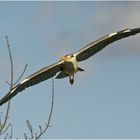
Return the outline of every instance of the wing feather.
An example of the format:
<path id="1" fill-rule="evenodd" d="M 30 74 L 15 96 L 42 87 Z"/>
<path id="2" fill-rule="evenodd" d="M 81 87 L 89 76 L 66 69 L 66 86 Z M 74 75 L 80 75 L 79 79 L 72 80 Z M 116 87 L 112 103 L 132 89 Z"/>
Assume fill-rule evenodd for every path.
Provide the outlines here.
<path id="1" fill-rule="evenodd" d="M 136 28 L 132 29 L 127 29 L 114 33 L 107 35 L 93 42 L 92 42 L 83 48 L 79 50 L 79 51 L 74 54 L 76 54 L 76 58 L 78 62 L 81 61 L 85 60 L 87 59 L 101 50 L 108 45 L 114 42 L 115 41 L 119 40 L 126 37 L 137 34 L 138 33 L 140 33 L 140 28 Z"/>
<path id="2" fill-rule="evenodd" d="M 28 77 L 12 89 L 11 92 L 10 92 L 6 95 L 0 100 L 0 106 L 5 103 L 12 98 L 17 94 L 22 91 L 26 88 L 34 85 L 39 83 L 52 77 L 56 75 L 56 73 L 62 70 L 63 68 L 63 66 L 64 62 L 62 61 L 60 61 L 56 63 L 49 66 L 45 67 L 44 68 L 40 70 Z"/>

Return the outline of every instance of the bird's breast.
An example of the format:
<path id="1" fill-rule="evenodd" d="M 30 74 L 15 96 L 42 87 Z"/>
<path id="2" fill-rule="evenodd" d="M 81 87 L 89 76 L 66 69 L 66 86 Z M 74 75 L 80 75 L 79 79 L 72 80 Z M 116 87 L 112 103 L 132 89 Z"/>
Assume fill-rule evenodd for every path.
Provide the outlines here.
<path id="1" fill-rule="evenodd" d="M 77 69 L 74 64 L 75 63 L 69 62 L 65 62 L 66 70 L 66 71 L 69 75 L 73 75 L 77 70 Z"/>
<path id="2" fill-rule="evenodd" d="M 71 58 L 63 60 L 65 61 L 65 69 L 66 73 L 70 74 L 68 75 L 73 75 L 77 72 L 78 68 L 77 62 L 75 58 Z"/>

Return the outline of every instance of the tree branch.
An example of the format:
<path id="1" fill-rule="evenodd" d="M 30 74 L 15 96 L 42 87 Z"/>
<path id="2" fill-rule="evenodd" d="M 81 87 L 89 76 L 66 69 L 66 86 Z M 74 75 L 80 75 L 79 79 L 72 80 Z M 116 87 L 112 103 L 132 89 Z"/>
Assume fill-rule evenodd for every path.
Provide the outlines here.
<path id="1" fill-rule="evenodd" d="M 9 77 L 11 77 L 10 84 L 10 92 L 12 90 L 13 82 L 13 62 L 12 55 L 9 42 L 8 37 L 9 36 L 4 37 L 6 38 L 6 41 L 9 55 L 10 64 L 11 70 L 10 68 L 11 72 L 11 76 Z M 9 99 L 7 106 L 6 112 L 3 124 L 1 124 L 0 135 L 4 133 L 2 132 L 6 132 L 8 130 L 6 129 L 10 127 L 6 127 L 7 122 L 10 108 L 10 101 Z M 5 131 L 4 129 L 5 127 Z"/>
<path id="2" fill-rule="evenodd" d="M 50 124 L 52 116 L 54 104 L 54 78 L 52 78 L 52 93 L 51 102 L 51 106 L 49 115 L 48 119 L 45 124 L 45 126 L 43 129 L 41 125 L 37 126 L 39 127 L 39 133 L 36 133 L 36 131 L 33 135 L 33 129 L 29 121 L 28 120 L 26 121 L 27 125 L 28 128 L 30 132 L 31 138 L 28 137 L 26 133 L 24 133 L 24 138 L 27 139 L 37 139 L 35 140 L 42 138 L 40 137 L 44 135 L 42 134 L 45 134 L 50 126 Z"/>
<path id="3" fill-rule="evenodd" d="M 21 74 L 17 80 L 13 85 L 14 86 L 15 85 L 20 81 L 24 74 L 27 68 L 27 64 L 26 64 Z"/>
<path id="4" fill-rule="evenodd" d="M 50 124 L 52 116 L 54 104 L 54 78 L 52 78 L 52 89 L 51 106 L 50 111 L 48 119 L 45 124 L 45 126 L 43 129 L 41 125 L 39 125 L 39 133 L 33 132 L 33 130 L 32 126 L 28 120 L 26 121 L 27 127 L 28 128 L 30 132 L 30 137 L 32 138 L 29 138 L 26 134 L 25 132 L 24 137 L 26 139 L 40 139 L 43 134 L 45 134 L 50 126 Z M 5 115 L 4 117 L 4 121 L 2 118 L 3 114 L 1 111 L 0 118 L 0 136 L 4 134 L 6 134 L 5 137 L 5 139 L 10 138 L 12 138 L 13 134 L 13 127 L 11 123 L 7 124 L 7 122 L 9 118 L 8 115 L 9 117 L 10 105 L 10 101 L 9 99 L 7 106 Z M 15 83 L 14 82 L 14 71 L 13 60 L 11 51 L 9 42 L 8 37 L 9 36 L 5 36 L 6 40 L 8 51 L 10 63 L 10 82 L 8 82 L 6 83 L 10 86 L 9 91 L 10 92 L 13 88 L 14 84 L 15 86 L 23 76 L 24 72 L 25 73 L 27 67 L 27 63 L 25 66 L 23 71 Z M 10 133 L 7 133 L 7 132 L 10 127 Z"/>
<path id="5" fill-rule="evenodd" d="M 4 134 L 8 131 L 9 128 L 11 128 L 11 129 L 10 136 L 8 132 L 5 137 L 5 138 L 10 137 L 8 138 L 12 138 L 13 132 L 13 128 L 12 124 L 7 124 L 10 108 L 10 100 L 9 99 L 7 106 L 6 111 L 3 122 L 2 119 L 2 114 L 1 112 L 0 119 L 0 136 Z M 10 86 L 9 91 L 9 92 L 13 89 L 14 83 L 14 69 L 13 60 L 12 53 L 10 48 L 9 39 L 8 41 L 8 36 L 5 36 L 6 41 L 7 45 L 6 45 L 8 49 L 9 58 L 10 62 L 10 82 L 8 82 L 6 83 Z M 22 77 L 26 70 L 27 66 L 27 64 L 26 64 L 24 69 L 23 71 L 16 82 L 15 81 L 15 85 Z"/>
<path id="6" fill-rule="evenodd" d="M 43 134 L 47 132 L 47 131 L 50 126 L 50 124 L 52 116 L 54 104 L 54 78 L 52 78 L 52 96 L 51 103 L 51 107 L 48 120 L 46 124 L 45 123 L 46 126 L 42 132 L 42 130 L 40 127 L 40 131 L 41 129 L 40 134 L 38 134 L 35 138 L 35 139 L 39 139 Z"/>

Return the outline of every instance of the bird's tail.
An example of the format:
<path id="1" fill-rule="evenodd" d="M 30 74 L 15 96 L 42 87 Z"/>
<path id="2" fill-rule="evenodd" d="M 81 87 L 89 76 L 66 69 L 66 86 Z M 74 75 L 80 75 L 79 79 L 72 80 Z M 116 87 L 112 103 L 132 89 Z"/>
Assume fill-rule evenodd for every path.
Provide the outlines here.
<path id="1" fill-rule="evenodd" d="M 69 81 L 72 86 L 74 82 L 74 75 L 72 75 L 70 76 L 69 77 L 70 80 Z"/>

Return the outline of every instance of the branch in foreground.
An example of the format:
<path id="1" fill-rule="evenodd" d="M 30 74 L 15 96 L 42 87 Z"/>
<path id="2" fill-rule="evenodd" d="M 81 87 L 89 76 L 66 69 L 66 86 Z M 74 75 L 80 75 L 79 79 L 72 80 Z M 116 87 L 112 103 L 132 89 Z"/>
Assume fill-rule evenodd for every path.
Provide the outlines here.
<path id="1" fill-rule="evenodd" d="M 50 123 L 52 115 L 54 104 L 54 78 L 52 78 L 52 97 L 51 104 L 51 108 L 49 116 L 48 121 L 46 124 L 46 126 L 43 131 L 41 131 L 39 135 L 36 136 L 36 139 L 39 139 L 46 131 L 47 133 L 47 129 L 50 127 Z"/>
<path id="2" fill-rule="evenodd" d="M 6 112 L 4 116 L 4 120 L 2 120 L 3 115 L 2 114 L 1 112 L 0 119 L 0 136 L 5 134 L 6 133 L 5 139 L 8 138 L 12 138 L 13 132 L 13 128 L 12 124 L 9 123 L 8 125 L 7 122 L 9 118 L 10 104 L 10 100 L 9 100 L 6 108 Z M 9 58 L 10 62 L 10 74 L 11 72 L 10 77 L 10 82 L 8 82 L 6 83 L 10 86 L 9 88 L 9 92 L 10 92 L 15 84 L 22 78 L 24 73 L 25 73 L 27 66 L 27 64 L 26 64 L 24 69 L 23 71 L 16 82 L 14 84 L 14 70 L 13 59 L 11 50 L 8 38 L 8 36 L 5 36 L 7 45 L 6 45 L 8 49 Z M 8 133 L 7 132 L 9 128 L 10 130 L 10 134 Z"/>
<path id="3" fill-rule="evenodd" d="M 39 127 L 39 133 L 34 133 L 33 135 L 33 130 L 32 126 L 28 120 L 26 122 L 28 128 L 30 132 L 30 136 L 31 134 L 30 138 L 29 138 L 25 132 L 24 137 L 26 140 L 28 139 L 37 139 L 35 140 L 42 138 L 40 137 L 47 133 L 47 131 L 50 126 L 50 124 L 52 116 L 54 104 L 54 78 L 52 78 L 52 93 L 51 102 L 51 106 L 49 116 L 47 122 L 46 121 L 45 126 L 43 129 L 41 125 L 37 126 Z"/>
<path id="4" fill-rule="evenodd" d="M 8 101 L 8 105 L 7 105 L 5 117 L 3 123 L 0 124 L 1 125 L 0 130 L 0 135 L 4 135 L 3 134 L 7 132 L 5 131 L 7 131 L 9 127 L 8 127 L 10 124 L 8 124 L 8 125 L 7 127 L 8 115 L 9 115 L 10 105 L 10 101 Z M 6 41 L 7 45 L 6 45 L 8 49 L 10 64 L 11 70 L 10 68 L 11 72 L 11 76 L 9 77 L 11 77 L 10 84 L 10 92 L 13 86 L 13 62 L 12 55 L 9 42 L 8 37 L 9 36 L 4 37 L 6 38 Z M 2 117 L 1 115 L 0 118 Z"/>
<path id="5" fill-rule="evenodd" d="M 31 139 L 40 139 L 43 134 L 45 134 L 50 126 L 50 123 L 52 115 L 54 103 L 54 80 L 52 77 L 52 92 L 51 107 L 48 120 L 46 121 L 44 129 L 41 125 L 37 126 L 39 127 L 39 133 L 37 133 L 33 134 L 33 129 L 29 121 L 25 122 L 27 123 L 27 126 L 31 134 Z M 12 124 L 9 123 L 9 125 L 7 122 L 9 118 L 10 105 L 10 101 L 8 101 L 8 102 L 5 115 L 4 116 L 4 120 L 2 120 L 2 118 L 3 116 L 1 112 L 0 117 L 0 136 L 4 135 L 5 134 L 6 134 L 4 138 L 5 139 L 11 139 L 13 135 L 13 128 Z M 13 86 L 17 84 L 23 76 L 24 72 L 25 73 L 27 67 L 27 63 L 23 71 L 15 83 L 14 82 L 14 69 L 12 55 L 9 42 L 7 35 L 6 38 L 5 36 L 6 40 L 6 41 L 9 55 L 10 65 L 10 69 L 11 73 L 10 82 L 8 82 L 6 83 L 10 86 L 9 93 L 13 88 Z M 29 139 L 27 135 L 25 133 L 24 135 L 25 139 Z M 10 132 L 8 134 L 8 132 L 10 128 Z"/>

